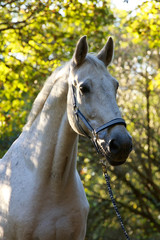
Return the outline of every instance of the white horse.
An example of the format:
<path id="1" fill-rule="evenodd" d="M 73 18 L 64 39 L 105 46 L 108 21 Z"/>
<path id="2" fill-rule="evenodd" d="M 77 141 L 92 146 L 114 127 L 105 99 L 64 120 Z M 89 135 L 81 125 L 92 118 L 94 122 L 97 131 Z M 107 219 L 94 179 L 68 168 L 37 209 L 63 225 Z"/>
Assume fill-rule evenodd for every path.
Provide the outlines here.
<path id="1" fill-rule="evenodd" d="M 125 125 L 116 102 L 116 93 L 118 86 L 118 82 L 109 73 L 106 68 L 111 62 L 113 55 L 113 41 L 111 37 L 97 56 L 91 54 L 87 54 L 88 48 L 85 35 L 78 41 L 72 60 L 67 63 L 63 66 L 54 71 L 52 75 L 48 78 L 41 91 L 35 100 L 27 122 L 21 134 L 13 144 L 0 162 L 0 240 L 81 240 L 85 239 L 87 217 L 89 209 L 89 205 L 80 178 L 76 169 L 77 146 L 78 134 L 85 135 L 93 139 L 95 144 L 113 166 L 124 163 L 130 153 L 132 143 L 131 138 L 124 125 Z M 119 119 L 115 121 L 112 119 Z"/>

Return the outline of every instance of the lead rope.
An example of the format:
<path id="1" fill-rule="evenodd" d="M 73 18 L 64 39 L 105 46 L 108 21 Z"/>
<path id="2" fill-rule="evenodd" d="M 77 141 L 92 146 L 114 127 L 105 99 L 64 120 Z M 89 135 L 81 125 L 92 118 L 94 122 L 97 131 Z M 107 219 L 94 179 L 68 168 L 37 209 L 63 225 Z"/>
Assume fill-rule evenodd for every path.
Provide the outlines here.
<path id="1" fill-rule="evenodd" d="M 112 190 L 110 184 L 110 178 L 107 172 L 107 168 L 106 165 L 103 160 L 101 161 L 102 167 L 102 168 L 105 178 L 108 190 L 112 203 L 118 219 L 119 221 L 124 234 L 127 240 L 131 240 L 130 239 L 124 226 L 121 216 L 117 207 L 116 202 L 114 198 Z"/>

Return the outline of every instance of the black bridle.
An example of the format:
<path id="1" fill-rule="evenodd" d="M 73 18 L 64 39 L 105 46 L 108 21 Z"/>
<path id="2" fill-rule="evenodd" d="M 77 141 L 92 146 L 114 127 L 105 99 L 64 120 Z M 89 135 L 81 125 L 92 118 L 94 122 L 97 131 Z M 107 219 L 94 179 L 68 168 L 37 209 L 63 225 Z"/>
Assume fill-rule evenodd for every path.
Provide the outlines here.
<path id="1" fill-rule="evenodd" d="M 98 138 L 98 133 L 106 129 L 115 125 L 124 125 L 126 128 L 126 124 L 124 119 L 122 118 L 117 118 L 113 119 L 110 121 L 99 127 L 94 129 L 86 118 L 79 109 L 78 104 L 77 106 L 76 90 L 75 85 L 74 87 L 72 83 L 72 88 L 73 102 L 74 116 L 75 114 L 76 123 L 81 133 L 88 137 L 93 143 L 95 147 L 97 152 L 102 154 L 103 156 L 104 154 L 104 153 L 102 149 L 98 144 L 97 142 Z M 90 135 L 85 131 L 80 122 L 80 120 L 82 121 L 85 126 L 86 126 L 90 133 Z"/>
<path id="2" fill-rule="evenodd" d="M 115 125 L 124 125 L 126 128 L 126 124 L 124 119 L 120 118 L 116 118 L 95 129 L 94 129 L 86 118 L 79 109 L 77 104 L 76 93 L 75 87 L 72 84 L 73 101 L 73 105 L 74 113 L 77 125 L 81 133 L 88 137 L 93 143 L 97 151 L 97 153 L 101 153 L 104 157 L 105 156 L 105 152 L 103 148 L 100 146 L 99 146 L 97 141 L 98 139 L 98 133 L 106 129 Z M 126 239 L 129 240 L 131 240 L 130 239 L 127 232 L 125 228 L 120 214 L 117 207 L 116 202 L 113 196 L 112 190 L 110 184 L 110 178 L 107 172 L 107 169 L 106 164 L 103 160 L 101 161 L 102 167 L 102 168 L 106 181 L 109 194 L 114 208 L 117 216 L 120 222 L 120 224 Z M 91 136 L 85 131 L 80 122 L 80 119 L 89 131 L 91 135 Z"/>

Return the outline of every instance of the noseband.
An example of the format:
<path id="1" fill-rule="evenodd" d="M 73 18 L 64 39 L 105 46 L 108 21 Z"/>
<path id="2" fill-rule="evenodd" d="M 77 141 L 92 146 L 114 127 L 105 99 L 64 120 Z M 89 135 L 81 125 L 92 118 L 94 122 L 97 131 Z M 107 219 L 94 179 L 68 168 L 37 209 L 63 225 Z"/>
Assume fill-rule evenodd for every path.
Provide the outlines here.
<path id="1" fill-rule="evenodd" d="M 124 125 L 126 128 L 126 124 L 124 119 L 122 118 L 116 118 L 95 129 L 94 129 L 86 118 L 79 109 L 77 103 L 76 94 L 76 90 L 74 86 L 72 85 L 73 103 L 73 105 L 74 113 L 77 125 L 80 131 L 92 141 L 95 147 L 97 152 L 102 154 L 103 156 L 104 154 L 101 147 L 99 146 L 97 141 L 98 139 L 98 133 L 106 129 L 115 125 Z M 80 123 L 80 119 L 82 121 L 87 128 L 91 134 L 91 136 L 86 132 Z"/>

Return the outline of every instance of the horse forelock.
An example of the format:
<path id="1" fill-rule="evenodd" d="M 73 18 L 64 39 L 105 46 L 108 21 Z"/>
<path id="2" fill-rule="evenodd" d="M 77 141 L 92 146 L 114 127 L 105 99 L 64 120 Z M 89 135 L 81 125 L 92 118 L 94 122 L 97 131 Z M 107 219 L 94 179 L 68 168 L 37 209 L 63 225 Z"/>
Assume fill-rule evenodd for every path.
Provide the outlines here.
<path id="1" fill-rule="evenodd" d="M 56 83 L 59 82 L 60 86 L 57 93 L 57 89 L 55 89 L 56 93 L 56 98 L 59 93 L 59 96 L 64 89 L 66 85 L 69 72 L 68 62 L 64 65 L 59 67 L 49 76 L 44 84 L 42 89 L 37 96 L 33 103 L 32 108 L 28 116 L 26 125 L 24 126 L 23 130 L 27 130 L 32 124 L 36 118 L 38 114 L 42 111 L 43 107 L 51 92 Z"/>

